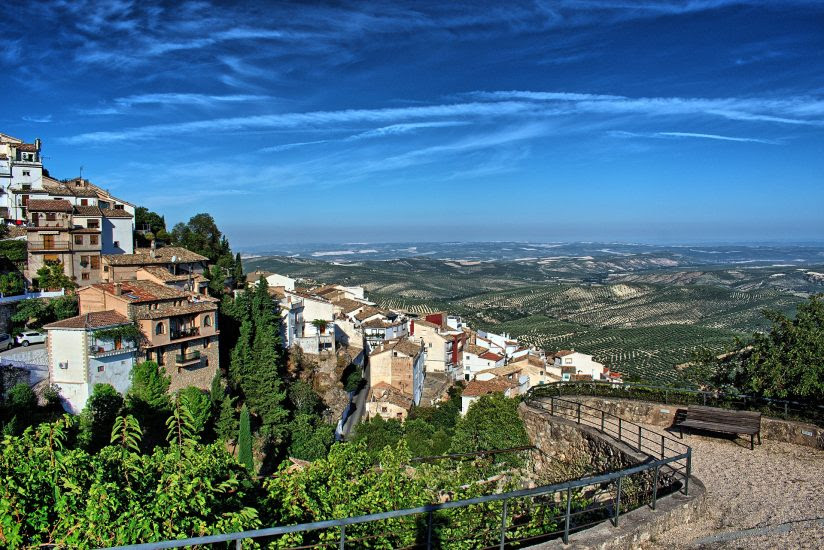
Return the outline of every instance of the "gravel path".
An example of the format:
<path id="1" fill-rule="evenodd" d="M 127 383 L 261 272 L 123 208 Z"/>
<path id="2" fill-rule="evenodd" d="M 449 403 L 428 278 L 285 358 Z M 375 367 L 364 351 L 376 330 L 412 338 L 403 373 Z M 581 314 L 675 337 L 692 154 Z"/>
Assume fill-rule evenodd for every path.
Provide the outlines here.
<path id="1" fill-rule="evenodd" d="M 733 440 L 718 436 L 685 435 L 685 440 L 693 449 L 693 472 L 707 487 L 707 512 L 699 521 L 671 530 L 643 547 L 650 550 L 680 548 L 728 549 L 773 548 L 789 549 L 806 548 L 824 549 L 824 451 L 791 444 L 764 440 L 762 445 L 750 452 L 748 439 Z"/>

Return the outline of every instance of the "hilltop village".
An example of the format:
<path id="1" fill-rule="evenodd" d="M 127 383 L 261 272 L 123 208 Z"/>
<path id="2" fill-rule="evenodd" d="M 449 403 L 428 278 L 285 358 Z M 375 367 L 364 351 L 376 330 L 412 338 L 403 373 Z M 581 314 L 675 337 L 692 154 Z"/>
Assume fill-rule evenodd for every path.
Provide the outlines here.
<path id="1" fill-rule="evenodd" d="M 111 384 L 120 394 L 129 391 L 131 369 L 141 361 L 153 360 L 170 375 L 170 393 L 188 386 L 207 389 L 220 365 L 219 301 L 207 291 L 215 270 L 208 257 L 179 246 L 160 246 L 154 238 L 145 243 L 149 227 L 135 227 L 136 206 L 81 177 L 61 180 L 52 177 L 42 163 L 40 139 L 31 143 L 0 133 L 0 213 L 7 223 L 7 240 L 25 240 L 26 258 L 21 270 L 25 279 L 23 292 L 1 298 L 13 301 L 62 295 L 66 290 L 46 287 L 45 278 L 70 281 L 77 296 L 79 314 L 44 325 L 49 373 L 31 377 L 31 383 L 46 383 L 58 388 L 66 410 L 81 412 L 97 383 Z M 552 353 L 522 346 L 507 335 L 473 329 L 458 316 L 443 312 L 418 315 L 413 312 L 382 309 L 368 299 L 363 288 L 330 284 L 319 286 L 274 273 L 254 272 L 239 281 L 218 270 L 225 291 L 237 293 L 264 280 L 279 307 L 282 347 L 327 369 L 329 378 L 341 378 L 340 364 L 356 366 L 365 378 L 360 407 L 339 406 L 339 430 L 353 410 L 361 418 L 405 419 L 413 406 L 431 406 L 447 398 L 450 387 L 462 382 L 462 411 L 484 394 L 520 395 L 536 385 L 568 380 L 597 380 L 621 383 L 621 376 L 581 352 L 562 350 Z"/>

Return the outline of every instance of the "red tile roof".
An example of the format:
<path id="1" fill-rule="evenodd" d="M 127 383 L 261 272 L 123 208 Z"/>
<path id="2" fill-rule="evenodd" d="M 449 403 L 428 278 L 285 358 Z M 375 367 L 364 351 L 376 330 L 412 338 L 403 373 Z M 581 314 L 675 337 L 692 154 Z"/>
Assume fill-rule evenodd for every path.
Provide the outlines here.
<path id="1" fill-rule="evenodd" d="M 130 323 L 129 319 L 113 310 L 105 310 L 107 311 L 93 312 L 84 314 L 54 322 L 43 327 L 46 329 L 92 329 L 110 326 L 126 324 Z"/>
<path id="2" fill-rule="evenodd" d="M 48 211 L 72 212 L 72 206 L 69 201 L 62 199 L 58 200 L 50 199 L 30 199 L 28 202 L 27 207 L 29 211 L 43 211 L 50 212 Z"/>
<path id="3" fill-rule="evenodd" d="M 115 284 L 121 285 L 121 297 L 133 303 L 138 302 L 152 301 L 176 298 L 188 298 L 187 294 L 172 287 L 146 280 L 139 280 L 135 281 L 126 281 L 119 283 L 99 283 L 92 286 L 113 295 L 115 294 Z"/>
<path id="4" fill-rule="evenodd" d="M 481 358 L 489 360 L 496 361 L 496 362 L 501 360 L 505 358 L 504 357 L 499 355 L 492 352 L 486 352 L 479 356 Z"/>
<path id="5" fill-rule="evenodd" d="M 492 393 L 502 393 L 514 386 L 505 380 L 496 379 L 487 381 L 473 380 L 468 382 L 462 393 L 462 396 L 471 397 L 477 397 Z"/>

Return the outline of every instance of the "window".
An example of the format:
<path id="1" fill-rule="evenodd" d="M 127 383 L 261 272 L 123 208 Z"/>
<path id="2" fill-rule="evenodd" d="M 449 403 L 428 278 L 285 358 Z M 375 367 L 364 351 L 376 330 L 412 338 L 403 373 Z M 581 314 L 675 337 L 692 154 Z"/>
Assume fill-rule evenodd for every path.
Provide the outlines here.
<path id="1" fill-rule="evenodd" d="M 103 269 L 105 273 L 109 271 L 109 267 L 107 264 L 106 267 L 105 265 Z"/>
<path id="2" fill-rule="evenodd" d="M 115 210 L 124 210 L 124 205 L 120 204 L 116 204 L 114 207 Z"/>
<path id="3" fill-rule="evenodd" d="M 99 220 L 94 219 L 96 220 L 89 219 L 91 220 L 87 220 L 87 228 L 92 229 L 99 229 Z"/>
<path id="4" fill-rule="evenodd" d="M 81 199 L 80 203 L 82 207 L 83 206 L 88 206 L 88 199 Z"/>
<path id="5" fill-rule="evenodd" d="M 100 373 L 104 372 L 105 366 L 103 365 L 99 365 L 97 368 L 97 372 Z"/>
<path id="6" fill-rule="evenodd" d="M 85 256 L 85 255 L 80 257 L 80 263 L 82 267 L 84 267 L 88 266 L 89 262 L 89 256 Z"/>
<path id="7" fill-rule="evenodd" d="M 84 280 L 89 280 L 90 276 L 88 272 L 83 272 L 81 275 L 81 279 Z"/>
<path id="8" fill-rule="evenodd" d="M 162 346 L 160 349 L 159 347 L 156 353 L 157 363 L 160 367 L 165 365 L 165 358 Z"/>
<path id="9" fill-rule="evenodd" d="M 26 170 L 25 169 L 22 173 L 23 176 L 30 176 L 30 171 Z"/>
<path id="10" fill-rule="evenodd" d="M 78 234 L 74 236 L 74 244 L 77 245 L 82 245 L 83 243 L 83 236 Z M 87 255 L 86 258 L 88 258 Z"/>
<path id="11" fill-rule="evenodd" d="M 95 234 L 91 235 L 89 235 L 90 242 L 88 243 L 91 245 L 97 245 L 99 242 L 99 236 Z"/>
<path id="12" fill-rule="evenodd" d="M 100 267 L 100 257 L 98 256 L 92 256 L 90 257 L 91 263 L 91 268 L 94 269 L 98 270 Z"/>
<path id="13" fill-rule="evenodd" d="M 120 248 L 119 241 L 114 241 L 113 244 L 114 247 L 116 248 Z"/>
<path id="14" fill-rule="evenodd" d="M 388 412 L 388 408 L 384 406 L 381 407 L 381 412 L 385 412 L 384 413 Z"/>
<path id="15" fill-rule="evenodd" d="M 572 364 L 573 362 L 574 361 L 570 358 L 565 359 L 565 364 Z"/>
<path id="16" fill-rule="evenodd" d="M 52 212 L 48 212 L 45 216 L 47 221 L 56 221 L 57 217 L 56 218 L 56 213 Z"/>
<path id="17" fill-rule="evenodd" d="M 204 316 L 202 323 L 204 327 L 210 327 L 212 324 L 211 318 L 209 315 L 205 315 L 207 316 Z"/>
<path id="18" fill-rule="evenodd" d="M 155 329 L 155 333 L 156 335 L 160 335 L 164 334 L 165 330 L 164 324 L 162 322 L 158 322 L 160 323 L 157 323 Z"/>

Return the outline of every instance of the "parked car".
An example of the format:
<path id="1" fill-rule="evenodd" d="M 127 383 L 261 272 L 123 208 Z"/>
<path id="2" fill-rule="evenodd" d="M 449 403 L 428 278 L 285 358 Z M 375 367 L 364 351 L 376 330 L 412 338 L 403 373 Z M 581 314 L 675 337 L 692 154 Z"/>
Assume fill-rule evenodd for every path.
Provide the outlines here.
<path id="1" fill-rule="evenodd" d="M 42 333 L 35 331 L 26 331 L 17 335 L 17 343 L 25 347 L 31 344 L 44 343 L 46 339 L 46 335 Z"/>
<path id="2" fill-rule="evenodd" d="M 4 333 L 0 333 L 0 349 L 8 350 L 12 347 L 14 343 L 14 339 L 8 334 Z"/>

